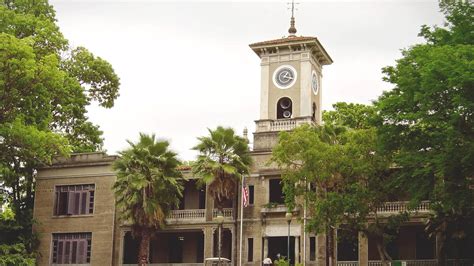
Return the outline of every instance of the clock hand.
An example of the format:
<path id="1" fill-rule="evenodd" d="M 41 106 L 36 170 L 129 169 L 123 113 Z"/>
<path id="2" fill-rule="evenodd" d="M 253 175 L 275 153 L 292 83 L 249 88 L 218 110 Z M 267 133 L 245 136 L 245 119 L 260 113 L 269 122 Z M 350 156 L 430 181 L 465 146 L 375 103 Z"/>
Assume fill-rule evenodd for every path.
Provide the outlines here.
<path id="1" fill-rule="evenodd" d="M 291 80 L 294 78 L 290 76 L 289 77 L 289 72 L 285 72 L 284 74 L 284 78 L 286 78 L 287 80 Z"/>

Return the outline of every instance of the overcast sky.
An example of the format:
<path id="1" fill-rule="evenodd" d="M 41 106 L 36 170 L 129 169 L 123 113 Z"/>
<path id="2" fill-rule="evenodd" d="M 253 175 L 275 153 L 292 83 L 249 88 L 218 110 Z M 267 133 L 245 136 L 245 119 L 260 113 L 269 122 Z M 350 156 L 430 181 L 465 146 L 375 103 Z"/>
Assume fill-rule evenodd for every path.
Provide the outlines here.
<path id="1" fill-rule="evenodd" d="M 260 63 L 258 58 L 247 45 L 254 42 L 280 38 L 287 35 L 290 14 L 285 1 L 250 2 L 142 1 L 52 0 L 61 30 L 73 46 L 83 46 L 111 63 L 121 80 L 120 96 L 111 110 L 92 106 L 89 110 L 89 118 L 104 131 L 105 148 L 110 155 L 127 147 L 126 139 L 136 141 L 139 132 L 152 133 L 171 142 L 171 146 L 183 160 L 193 160 L 196 152 L 190 150 L 196 143 L 196 137 L 207 134 L 207 129 L 221 125 L 233 127 L 240 135 L 246 126 L 251 134 L 254 130 L 254 121 L 259 118 Z M 392 85 L 382 82 L 381 68 L 392 64 L 401 56 L 400 49 L 422 41 L 417 35 L 422 24 L 433 25 L 443 23 L 443 15 L 439 13 L 437 1 L 330 1 L 300 2 L 296 15 L 297 35 L 316 36 L 335 62 L 323 68 L 323 109 L 331 109 L 331 105 L 339 101 L 369 104 Z"/>

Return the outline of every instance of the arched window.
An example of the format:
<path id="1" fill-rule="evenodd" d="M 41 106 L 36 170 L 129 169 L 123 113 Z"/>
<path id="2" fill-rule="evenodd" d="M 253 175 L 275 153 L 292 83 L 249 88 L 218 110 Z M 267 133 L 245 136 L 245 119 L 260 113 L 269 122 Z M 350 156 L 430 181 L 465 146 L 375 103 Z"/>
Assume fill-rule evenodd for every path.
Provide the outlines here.
<path id="1" fill-rule="evenodd" d="M 316 121 L 316 113 L 317 107 L 315 103 L 316 102 L 313 102 L 312 107 L 312 120 L 315 121 Z"/>
<path id="2" fill-rule="evenodd" d="M 277 119 L 284 119 L 291 118 L 292 116 L 292 103 L 291 99 L 287 97 L 282 97 L 284 98 L 279 99 L 277 103 Z"/>

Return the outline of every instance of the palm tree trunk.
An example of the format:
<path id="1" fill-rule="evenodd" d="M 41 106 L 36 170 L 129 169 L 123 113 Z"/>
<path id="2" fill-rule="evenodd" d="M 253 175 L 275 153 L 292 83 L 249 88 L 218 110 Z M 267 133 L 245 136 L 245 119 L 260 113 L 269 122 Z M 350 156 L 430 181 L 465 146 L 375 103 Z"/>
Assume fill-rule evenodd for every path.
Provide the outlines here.
<path id="1" fill-rule="evenodd" d="M 436 253 L 437 261 L 438 265 L 445 265 L 447 264 L 445 243 L 446 239 L 446 221 L 443 221 L 443 222 L 440 229 L 436 234 Z"/>
<path id="2" fill-rule="evenodd" d="M 141 231 L 141 239 L 139 248 L 138 261 L 138 266 L 144 266 L 148 264 L 149 251 L 150 239 L 151 238 L 150 234 L 150 230 L 144 227 Z"/>

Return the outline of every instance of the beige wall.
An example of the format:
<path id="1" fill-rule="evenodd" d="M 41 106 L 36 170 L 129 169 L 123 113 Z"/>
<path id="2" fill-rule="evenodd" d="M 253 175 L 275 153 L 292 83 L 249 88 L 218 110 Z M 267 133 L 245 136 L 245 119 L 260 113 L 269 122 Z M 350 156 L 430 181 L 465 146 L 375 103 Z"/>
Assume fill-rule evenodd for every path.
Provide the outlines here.
<path id="1" fill-rule="evenodd" d="M 49 265 L 51 261 L 51 257 L 52 233 L 61 233 L 92 232 L 91 261 L 92 265 L 112 265 L 112 257 L 115 204 L 112 186 L 115 180 L 115 175 L 112 174 L 110 163 L 111 157 L 102 156 L 96 157 L 97 154 L 92 154 L 90 158 L 94 160 L 94 165 L 85 163 L 78 167 L 71 167 L 67 165 L 63 165 L 59 168 L 44 169 L 39 171 L 36 184 L 34 217 L 37 222 L 34 227 L 34 231 L 38 233 L 40 242 L 39 251 L 41 255 L 38 259 L 38 265 Z M 59 217 L 53 216 L 54 196 L 55 186 L 60 185 L 72 185 L 75 184 L 95 184 L 94 203 L 94 210 L 92 215 L 85 215 L 65 217 Z M 84 158 L 84 162 L 88 158 Z"/>

